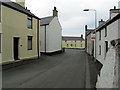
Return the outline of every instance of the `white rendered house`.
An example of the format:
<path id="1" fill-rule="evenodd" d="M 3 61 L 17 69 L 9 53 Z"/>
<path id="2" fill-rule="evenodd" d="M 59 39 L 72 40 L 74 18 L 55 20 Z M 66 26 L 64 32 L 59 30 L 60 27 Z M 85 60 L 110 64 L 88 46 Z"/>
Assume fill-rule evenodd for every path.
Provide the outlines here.
<path id="1" fill-rule="evenodd" d="M 0 64 L 2 61 L 2 26 L 1 23 L 2 25 L 1 20 L 1 1 L 0 3 Z"/>
<path id="2" fill-rule="evenodd" d="M 53 14 L 53 16 L 42 18 L 41 19 L 40 29 L 41 29 L 40 33 L 41 37 L 40 36 L 41 40 L 40 42 L 41 44 L 41 53 L 48 53 L 48 54 L 56 52 L 61 51 L 62 47 L 61 42 L 62 44 L 62 29 L 60 23 L 58 19 L 58 14 L 57 16 L 58 10 L 57 12 L 56 7 L 54 7 Z"/>
<path id="3" fill-rule="evenodd" d="M 96 52 L 97 52 L 96 55 L 96 59 L 103 64 L 104 64 L 104 62 L 106 55 L 107 52 L 110 47 L 110 42 L 113 40 L 120 38 L 119 36 L 118 38 L 118 35 L 120 27 L 120 18 L 119 9 L 113 8 L 115 9 L 112 9 L 110 10 L 111 14 L 110 15 L 110 19 L 105 22 L 104 21 L 100 21 L 104 23 L 103 24 L 99 26 L 96 30 L 97 31 L 96 36 L 96 47 L 97 45 Z"/>

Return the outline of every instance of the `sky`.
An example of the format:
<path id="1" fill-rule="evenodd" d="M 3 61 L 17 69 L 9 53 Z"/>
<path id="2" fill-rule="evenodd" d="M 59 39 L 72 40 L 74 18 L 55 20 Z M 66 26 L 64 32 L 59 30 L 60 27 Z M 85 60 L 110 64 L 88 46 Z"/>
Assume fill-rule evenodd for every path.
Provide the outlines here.
<path id="1" fill-rule="evenodd" d="M 118 3 L 120 0 L 25 0 L 25 7 L 26 7 L 33 13 L 37 16 L 41 18 L 49 16 L 52 16 L 52 11 L 55 5 L 57 7 L 58 13 L 58 17 L 62 27 L 62 35 L 65 36 L 76 36 L 80 37 L 82 33 L 84 36 L 85 30 L 85 25 L 88 25 L 88 28 L 93 29 L 95 28 L 95 12 L 93 11 L 86 12 L 82 10 L 87 9 L 95 9 L 97 13 L 97 27 L 98 25 L 98 21 L 102 19 L 106 21 L 107 20 L 109 19 L 109 10 L 114 8 L 114 6 L 117 6 L 118 8 Z M 16 0 L 12 0 L 10 1 L 14 1 Z"/>

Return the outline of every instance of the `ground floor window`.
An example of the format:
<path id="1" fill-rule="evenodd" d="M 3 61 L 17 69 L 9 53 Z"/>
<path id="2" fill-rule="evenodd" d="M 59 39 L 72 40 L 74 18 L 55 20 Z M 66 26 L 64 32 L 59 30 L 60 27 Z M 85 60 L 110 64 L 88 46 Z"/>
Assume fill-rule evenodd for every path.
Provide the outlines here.
<path id="1" fill-rule="evenodd" d="M 32 50 L 32 36 L 28 36 L 28 50 Z"/>
<path id="2" fill-rule="evenodd" d="M 108 41 L 105 41 L 105 53 L 107 53 L 108 49 Z"/>
<path id="3" fill-rule="evenodd" d="M 67 44 L 67 48 L 69 45 L 70 44 Z"/>

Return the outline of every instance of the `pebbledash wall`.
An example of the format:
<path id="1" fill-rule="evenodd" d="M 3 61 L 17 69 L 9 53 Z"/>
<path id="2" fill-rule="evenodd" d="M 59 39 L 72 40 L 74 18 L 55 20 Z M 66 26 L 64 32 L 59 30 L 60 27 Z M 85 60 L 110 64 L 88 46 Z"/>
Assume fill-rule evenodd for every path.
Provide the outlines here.
<path id="1" fill-rule="evenodd" d="M 1 6 L 1 2 L 0 5 L 0 64 L 2 61 L 2 29 L 1 16 L 1 9 L 2 11 Z"/>
<path id="2" fill-rule="evenodd" d="M 112 43 L 108 52 L 106 56 L 106 58 L 103 66 L 101 70 L 100 77 L 98 75 L 98 80 L 96 84 L 96 88 L 113 88 L 117 89 L 119 88 L 120 90 L 120 39 L 116 39 L 118 40 L 113 40 L 111 41 Z"/>

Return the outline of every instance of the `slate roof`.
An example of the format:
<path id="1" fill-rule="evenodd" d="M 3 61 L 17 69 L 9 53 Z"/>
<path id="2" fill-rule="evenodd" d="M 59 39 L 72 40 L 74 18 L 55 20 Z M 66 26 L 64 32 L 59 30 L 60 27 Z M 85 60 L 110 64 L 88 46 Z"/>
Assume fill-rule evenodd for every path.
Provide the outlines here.
<path id="1" fill-rule="evenodd" d="M 41 18 L 41 22 L 40 20 L 41 24 L 40 22 L 41 26 L 48 25 L 49 25 L 52 20 L 54 17 L 52 16 L 47 17 Z"/>
<path id="2" fill-rule="evenodd" d="M 105 23 L 101 25 L 96 28 L 96 31 L 100 31 L 101 30 L 108 25 L 114 22 L 119 19 L 120 19 L 120 14 L 119 12 L 116 16 L 111 19 L 108 19 Z"/>
<path id="3" fill-rule="evenodd" d="M 20 5 L 16 3 L 11 1 L 7 2 L 5 2 L 1 1 L 2 5 L 4 5 L 8 7 L 18 11 L 26 14 L 34 17 L 40 19 L 28 10 L 24 8 L 26 7 L 23 7 Z"/>
<path id="4" fill-rule="evenodd" d="M 79 37 L 70 37 L 66 36 L 68 37 L 62 37 L 62 40 L 85 40 L 83 38 Z"/>
<path id="5" fill-rule="evenodd" d="M 93 33 L 94 29 L 93 29 L 87 29 L 86 34 L 87 37 L 92 31 Z"/>

